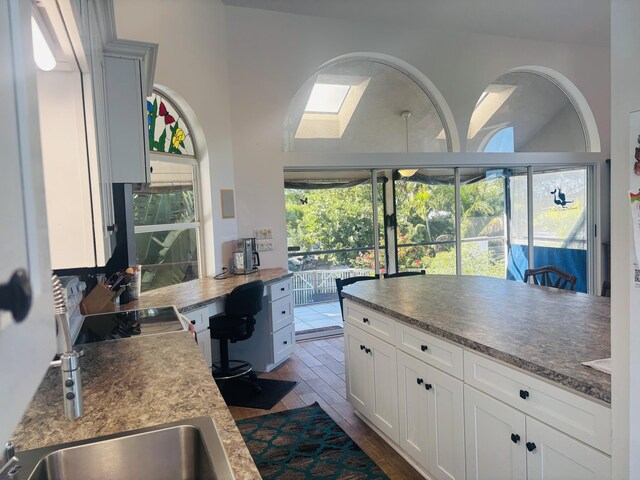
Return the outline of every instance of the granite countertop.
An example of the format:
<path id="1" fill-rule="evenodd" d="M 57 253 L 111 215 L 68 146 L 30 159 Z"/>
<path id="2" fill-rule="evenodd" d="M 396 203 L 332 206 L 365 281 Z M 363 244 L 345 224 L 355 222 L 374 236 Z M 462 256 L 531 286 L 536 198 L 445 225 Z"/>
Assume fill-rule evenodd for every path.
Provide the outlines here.
<path id="1" fill-rule="evenodd" d="M 393 317 L 401 321 L 471 349 L 485 354 L 606 403 L 611 403 L 611 376 L 580 364 L 583 362 L 610 357 L 610 299 L 596 296 L 487 277 L 428 275 L 361 282 L 345 287 L 342 293 L 344 297 Z"/>
<path id="2" fill-rule="evenodd" d="M 142 293 L 139 300 L 131 302 L 120 307 L 120 310 L 132 310 L 142 308 L 148 308 L 173 305 L 183 314 L 198 309 L 225 298 L 234 287 L 256 280 L 262 280 L 266 285 L 294 275 L 287 270 L 282 268 L 259 269 L 256 273 L 245 275 L 233 275 L 227 278 L 218 280 L 211 277 L 207 277 L 161 288 Z"/>
<path id="3" fill-rule="evenodd" d="M 260 476 L 242 437 L 203 359 L 191 333 L 178 332 L 106 341 L 84 345 L 85 353 L 81 360 L 84 400 L 84 415 L 74 422 L 64 418 L 60 372 L 59 368 L 50 368 L 13 436 L 17 451 L 80 440 L 202 416 L 212 417 L 219 432 L 236 479 L 254 480 Z"/>

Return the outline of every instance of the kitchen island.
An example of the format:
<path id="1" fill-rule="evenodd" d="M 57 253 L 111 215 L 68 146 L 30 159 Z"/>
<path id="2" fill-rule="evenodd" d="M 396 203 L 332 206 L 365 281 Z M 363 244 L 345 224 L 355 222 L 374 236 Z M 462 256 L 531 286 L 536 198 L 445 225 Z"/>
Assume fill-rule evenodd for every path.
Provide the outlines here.
<path id="1" fill-rule="evenodd" d="M 436 478 L 610 478 L 611 419 L 610 404 L 611 395 L 610 376 L 580 363 L 610 357 L 609 299 L 499 279 L 465 276 L 413 276 L 357 283 L 343 289 L 348 400 L 371 426 L 422 472 Z"/>

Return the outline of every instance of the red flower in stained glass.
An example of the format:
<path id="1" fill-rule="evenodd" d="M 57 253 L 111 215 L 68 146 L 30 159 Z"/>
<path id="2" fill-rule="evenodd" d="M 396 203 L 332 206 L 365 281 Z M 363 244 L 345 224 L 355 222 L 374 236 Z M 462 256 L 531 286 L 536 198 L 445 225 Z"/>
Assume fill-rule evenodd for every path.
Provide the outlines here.
<path id="1" fill-rule="evenodd" d="M 161 101 L 159 109 L 159 115 L 163 117 L 164 117 L 165 126 L 171 124 L 175 122 L 175 118 L 169 114 L 163 101 Z"/>

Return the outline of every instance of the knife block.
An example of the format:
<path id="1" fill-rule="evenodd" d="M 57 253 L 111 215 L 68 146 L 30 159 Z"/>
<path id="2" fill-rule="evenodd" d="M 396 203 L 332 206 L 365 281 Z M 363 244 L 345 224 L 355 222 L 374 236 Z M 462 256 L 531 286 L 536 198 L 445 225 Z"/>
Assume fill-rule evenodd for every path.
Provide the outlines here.
<path id="1" fill-rule="evenodd" d="M 113 291 L 106 285 L 99 283 L 82 301 L 80 305 L 82 315 L 102 313 L 115 312 L 115 307 L 114 300 L 124 291 L 125 287 L 121 287 L 118 291 Z"/>

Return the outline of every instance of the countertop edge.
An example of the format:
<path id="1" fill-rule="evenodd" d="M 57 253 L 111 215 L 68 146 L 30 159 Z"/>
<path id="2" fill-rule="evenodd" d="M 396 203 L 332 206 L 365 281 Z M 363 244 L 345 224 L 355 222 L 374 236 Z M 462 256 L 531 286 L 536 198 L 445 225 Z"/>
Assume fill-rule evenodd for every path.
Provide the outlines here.
<path id="1" fill-rule="evenodd" d="M 447 331 L 420 320 L 404 315 L 398 312 L 349 294 L 347 291 L 343 291 L 342 296 L 359 304 L 385 314 L 412 327 L 418 328 L 465 347 L 504 362 L 513 367 L 518 368 L 552 383 L 561 385 L 571 391 L 579 392 L 597 401 L 603 402 L 610 406 L 611 402 L 611 391 L 594 386 L 583 381 L 555 371 L 517 356 L 503 352 L 494 348 Z"/>

